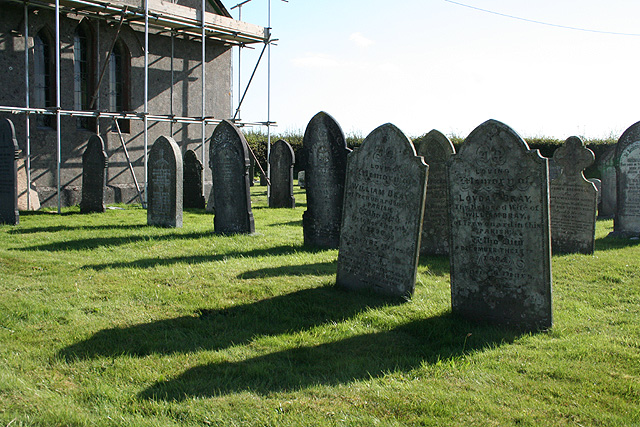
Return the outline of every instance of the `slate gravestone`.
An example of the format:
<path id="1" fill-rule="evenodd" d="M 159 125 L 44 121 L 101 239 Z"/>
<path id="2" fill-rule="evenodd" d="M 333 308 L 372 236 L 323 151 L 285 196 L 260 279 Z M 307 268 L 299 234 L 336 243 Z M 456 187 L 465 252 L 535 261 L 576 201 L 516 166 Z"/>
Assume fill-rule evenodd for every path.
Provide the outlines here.
<path id="1" fill-rule="evenodd" d="M 92 135 L 89 139 L 82 158 L 83 169 L 82 182 L 82 198 L 80 204 L 80 209 L 81 213 L 105 212 L 104 197 L 104 192 L 106 181 L 107 155 L 104 150 L 104 143 L 102 138 L 98 135 Z"/>
<path id="2" fill-rule="evenodd" d="M 203 193 L 202 179 L 203 167 L 202 163 L 198 159 L 194 150 L 187 150 L 184 155 L 183 160 L 183 208 L 192 208 L 205 209 L 205 199 Z"/>
<path id="3" fill-rule="evenodd" d="M 303 182 L 307 197 L 307 209 L 303 214 L 303 233 L 305 245 L 323 248 L 338 248 L 340 241 L 340 231 L 341 227 L 347 159 L 347 155 L 350 151 L 347 147 L 343 132 L 339 125 L 332 116 L 324 112 L 319 112 L 311 119 L 306 128 L 303 139 L 302 156 L 305 168 Z"/>
<path id="4" fill-rule="evenodd" d="M 557 163 L 553 158 L 549 158 L 551 159 L 548 159 L 549 173 L 549 181 L 550 183 L 560 175 L 562 171 L 562 166 Z"/>
<path id="5" fill-rule="evenodd" d="M 598 166 L 601 175 L 602 189 L 602 200 L 599 212 L 599 217 L 606 218 L 612 218 L 615 216 L 616 208 L 617 190 L 615 160 L 615 156 L 616 146 L 614 145 L 605 151 L 603 156 L 599 159 Z"/>
<path id="6" fill-rule="evenodd" d="M 451 242 L 450 253 L 452 308 L 454 313 L 478 321 L 485 321 L 530 330 L 550 327 L 552 323 L 551 264 L 547 159 L 541 156 L 537 150 L 530 150 L 526 142 L 514 131 L 504 124 L 490 119 L 472 131 L 460 148 L 459 152 L 451 157 L 449 164 Z"/>
<path id="7" fill-rule="evenodd" d="M 149 181 L 147 187 L 149 192 L 147 200 L 147 225 L 166 227 L 182 227 L 183 217 L 183 164 L 180 149 L 175 141 L 169 137 L 161 136 L 154 143 L 149 153 L 148 168 L 148 177 Z"/>
<path id="8" fill-rule="evenodd" d="M 595 178 L 591 178 L 587 180 L 592 183 L 593 183 L 596 188 L 597 192 L 597 203 L 598 209 L 599 211 L 601 205 L 602 199 L 602 183 L 600 179 Z"/>
<path id="9" fill-rule="evenodd" d="M 216 126 L 211 139 L 209 160 L 212 173 L 214 205 L 215 212 L 214 221 L 214 231 L 218 234 L 234 234 L 241 233 L 250 234 L 255 231 L 254 220 L 251 208 L 250 187 L 248 169 L 250 164 L 247 143 L 242 133 L 229 121 L 224 120 Z"/>
<path id="10" fill-rule="evenodd" d="M 305 176 L 306 172 L 304 171 L 299 171 L 298 176 L 298 184 L 300 188 L 306 188 L 305 185 Z"/>
<path id="11" fill-rule="evenodd" d="M 385 124 L 372 131 L 365 139 L 360 147 L 356 149 L 348 156 L 342 226 L 337 264 L 337 285 L 348 289 L 359 290 L 368 290 L 394 297 L 410 298 L 414 291 L 418 261 L 428 173 L 428 167 L 416 153 L 413 145 L 403 133 L 392 124 Z"/>
<path id="12" fill-rule="evenodd" d="M 6 224 L 17 225 L 19 222 L 19 212 L 17 206 L 18 193 L 17 188 L 17 161 L 20 151 L 16 139 L 14 125 L 9 119 L 4 118 L 0 120 L 0 224 Z"/>
<path id="13" fill-rule="evenodd" d="M 250 154 L 249 158 L 250 162 L 249 171 L 249 176 L 250 186 L 254 186 L 255 170 L 256 165 L 255 160 L 255 158 Z"/>
<path id="14" fill-rule="evenodd" d="M 295 161 L 295 157 L 294 152 L 290 144 L 283 140 L 278 140 L 272 147 L 269 160 L 270 166 L 270 177 L 271 185 L 269 195 L 269 208 L 295 208 L 295 199 L 293 193 L 293 168 Z"/>
<path id="15" fill-rule="evenodd" d="M 423 156 L 424 160 L 429 166 L 429 177 L 428 181 L 421 241 L 421 254 L 445 255 L 449 253 L 449 216 L 448 199 L 449 193 L 446 178 L 446 164 L 451 155 L 455 153 L 455 148 L 449 139 L 439 131 L 433 130 L 424 136 L 414 141 L 415 148 L 418 156 Z"/>
<path id="16" fill-rule="evenodd" d="M 573 136 L 566 140 L 564 145 L 555 150 L 553 160 L 561 166 L 561 173 L 550 185 L 550 210 L 552 249 L 553 253 L 574 253 L 593 254 L 595 241 L 595 230 L 597 207 L 597 190 L 594 184 L 584 178 L 583 170 L 591 165 L 595 159 L 594 153 L 586 147 L 580 138 Z"/>
<path id="17" fill-rule="evenodd" d="M 617 180 L 617 200 L 616 213 L 614 219 L 614 228 L 613 235 L 624 237 L 635 237 L 640 236 L 640 122 L 637 122 L 626 130 L 617 142 L 614 163 L 615 161 Z"/>

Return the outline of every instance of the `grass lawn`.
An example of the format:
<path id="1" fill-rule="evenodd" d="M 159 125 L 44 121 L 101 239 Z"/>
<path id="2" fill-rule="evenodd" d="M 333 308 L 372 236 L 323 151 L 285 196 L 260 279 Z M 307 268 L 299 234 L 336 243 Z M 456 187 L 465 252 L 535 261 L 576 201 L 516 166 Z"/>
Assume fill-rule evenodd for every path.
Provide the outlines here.
<path id="1" fill-rule="evenodd" d="M 344 426 L 459 425 L 640 426 L 640 241 L 607 238 L 613 221 L 598 221 L 596 254 L 553 256 L 554 326 L 550 331 L 529 335 L 460 320 L 450 314 L 449 260 L 445 257 L 421 257 L 414 298 L 405 304 L 371 295 L 354 294 L 334 288 L 337 251 L 304 248 L 301 219 L 305 206 L 304 193 L 296 188 L 296 209 L 267 209 L 265 187 L 253 188 L 255 236 L 214 236 L 212 216 L 200 211 L 185 211 L 183 229 L 146 227 L 146 211 L 134 205 L 100 214 L 80 215 L 77 208 L 66 209 L 62 215 L 43 212 L 22 213 L 19 226 L 0 226 L 0 426 Z"/>

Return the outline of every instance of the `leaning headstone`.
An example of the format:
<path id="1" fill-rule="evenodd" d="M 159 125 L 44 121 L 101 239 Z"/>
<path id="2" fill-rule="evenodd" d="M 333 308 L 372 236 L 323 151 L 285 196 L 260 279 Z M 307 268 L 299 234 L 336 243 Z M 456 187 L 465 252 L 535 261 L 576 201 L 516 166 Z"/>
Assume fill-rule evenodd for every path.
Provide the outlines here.
<path id="1" fill-rule="evenodd" d="M 602 184 L 602 200 L 599 212 L 599 217 L 604 218 L 614 218 L 616 210 L 617 190 L 615 160 L 615 155 L 616 147 L 614 144 L 612 147 L 608 148 L 598 162 L 598 168 L 600 172 Z"/>
<path id="2" fill-rule="evenodd" d="M 205 199 L 203 193 L 203 184 L 202 179 L 203 167 L 194 150 L 187 150 L 184 155 L 183 160 L 183 208 L 192 208 L 205 209 Z"/>
<path id="3" fill-rule="evenodd" d="M 298 174 L 298 184 L 300 188 L 306 188 L 305 179 L 306 172 L 304 171 L 299 171 Z"/>
<path id="4" fill-rule="evenodd" d="M 342 225 L 337 265 L 336 285 L 349 289 L 371 291 L 394 297 L 410 298 L 414 290 L 416 278 L 428 172 L 428 167 L 421 158 L 417 156 L 413 145 L 399 129 L 391 124 L 385 124 L 372 131 L 365 139 L 360 147 L 354 150 L 348 157 Z"/>
<path id="5" fill-rule="evenodd" d="M 553 253 L 574 253 L 593 254 L 595 241 L 595 230 L 597 207 L 597 190 L 594 184 L 588 181 L 584 176 L 583 171 L 593 163 L 595 159 L 594 153 L 586 147 L 580 138 L 573 136 L 566 140 L 564 145 L 554 151 L 554 162 L 561 165 L 561 173 L 550 185 L 550 210 L 552 249 Z"/>
<path id="6" fill-rule="evenodd" d="M 332 116 L 324 112 L 319 112 L 308 123 L 303 139 L 302 157 L 304 161 L 304 169 L 303 182 L 307 197 L 307 209 L 303 214 L 303 233 L 305 245 L 323 248 L 338 248 L 340 240 L 340 233 L 344 196 L 344 190 L 347 162 L 347 156 L 350 151 L 347 147 L 345 138 L 341 128 Z"/>
<path id="7" fill-rule="evenodd" d="M 248 171 L 250 163 L 247 143 L 242 133 L 229 121 L 224 120 L 216 126 L 211 139 L 209 158 L 210 166 L 212 173 L 214 205 L 215 212 L 214 221 L 214 231 L 218 234 L 234 234 L 241 233 L 250 234 L 255 231 L 254 220 L 251 207 L 249 175 Z"/>
<path id="8" fill-rule="evenodd" d="M 106 181 L 107 156 L 104 150 L 104 143 L 102 138 L 98 135 L 92 135 L 89 139 L 82 158 L 83 169 L 82 182 L 82 198 L 80 204 L 80 209 L 81 213 L 105 212 L 104 197 L 104 192 Z"/>
<path id="9" fill-rule="evenodd" d="M 446 176 L 446 164 L 451 155 L 455 153 L 455 148 L 449 139 L 440 132 L 434 129 L 424 136 L 414 141 L 415 148 L 418 156 L 423 156 L 424 160 L 429 166 L 429 177 L 428 181 L 421 241 L 421 254 L 445 255 L 449 253 L 449 215 L 448 198 L 449 194 Z"/>
<path id="10" fill-rule="evenodd" d="M 17 161 L 20 151 L 16 139 L 14 125 L 9 119 L 4 118 L 0 120 L 0 224 L 6 224 L 17 225 L 19 222 L 19 212 L 17 206 L 18 191 L 17 190 Z"/>
<path id="11" fill-rule="evenodd" d="M 272 147 L 269 160 L 270 166 L 270 177 L 271 185 L 269 193 L 269 208 L 295 208 L 295 199 L 293 193 L 293 169 L 295 162 L 295 157 L 294 152 L 290 144 L 283 140 L 278 140 Z"/>
<path id="12" fill-rule="evenodd" d="M 148 225 L 167 227 L 182 227 L 183 217 L 183 168 L 182 157 L 179 146 L 172 138 L 161 136 L 155 142 L 150 150 L 148 164 L 148 192 L 147 221 Z"/>
<path id="13" fill-rule="evenodd" d="M 640 122 L 637 122 L 626 130 L 619 139 L 616 148 L 615 161 L 617 176 L 617 202 L 616 213 L 614 219 L 614 228 L 613 235 L 624 237 L 636 237 L 640 236 Z"/>
<path id="14" fill-rule="evenodd" d="M 504 124 L 494 120 L 490 120 L 475 128 L 449 162 L 451 243 L 450 250 L 452 305 L 453 313 L 472 319 L 532 330 L 551 327 L 552 323 L 551 268 L 548 179 L 547 159 L 541 156 L 537 150 L 530 150 L 526 142 L 514 131 Z"/>

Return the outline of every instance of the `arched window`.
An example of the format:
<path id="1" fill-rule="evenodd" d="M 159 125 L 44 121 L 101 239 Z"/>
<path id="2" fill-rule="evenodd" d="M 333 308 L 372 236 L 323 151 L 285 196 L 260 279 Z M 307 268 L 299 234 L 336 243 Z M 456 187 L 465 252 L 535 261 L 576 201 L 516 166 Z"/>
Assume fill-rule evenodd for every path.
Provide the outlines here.
<path id="1" fill-rule="evenodd" d="M 34 38 L 34 85 L 32 105 L 37 108 L 55 107 L 55 70 L 54 45 L 51 35 L 47 30 L 43 29 L 38 32 Z M 36 119 L 37 126 L 51 128 L 55 128 L 55 123 L 54 116 L 39 114 Z"/>
<path id="2" fill-rule="evenodd" d="M 84 110 L 95 109 L 95 102 L 91 106 L 93 93 L 95 87 L 94 82 L 95 49 L 93 47 L 93 42 L 90 31 L 83 21 L 77 28 L 74 37 L 74 110 Z M 96 122 L 95 118 L 85 117 L 78 117 L 76 122 L 79 129 L 96 130 Z"/>
<path id="3" fill-rule="evenodd" d="M 121 112 L 130 111 L 130 65 L 131 61 L 129 51 L 126 46 L 121 40 L 117 40 L 113 50 L 109 59 L 109 110 L 112 112 Z M 119 119 L 118 124 L 122 132 L 126 133 L 130 133 L 130 121 L 127 119 Z"/>

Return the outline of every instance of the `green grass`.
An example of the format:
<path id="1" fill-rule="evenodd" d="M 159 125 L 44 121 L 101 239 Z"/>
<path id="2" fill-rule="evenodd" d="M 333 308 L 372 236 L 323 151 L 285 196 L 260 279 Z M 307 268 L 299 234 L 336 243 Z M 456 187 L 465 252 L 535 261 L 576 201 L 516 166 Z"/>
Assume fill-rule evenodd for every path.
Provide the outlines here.
<path id="1" fill-rule="evenodd" d="M 0 226 L 0 426 L 205 426 L 385 426 L 418 425 L 628 426 L 640 424 L 640 242 L 607 238 L 613 222 L 598 221 L 596 254 L 553 256 L 555 327 L 546 333 L 524 334 L 464 321 L 451 316 L 447 257 L 421 257 L 414 299 L 404 304 L 371 295 L 350 293 L 334 288 L 337 251 L 304 248 L 300 218 L 305 208 L 304 193 L 296 190 L 297 209 L 267 209 L 264 186 L 253 189 L 255 236 L 214 236 L 212 216 L 200 211 L 185 212 L 183 229 L 147 228 L 145 210 L 131 206 L 102 214 L 80 215 L 77 209 L 64 210 L 63 216 L 46 212 L 22 213 L 20 226 Z"/>

